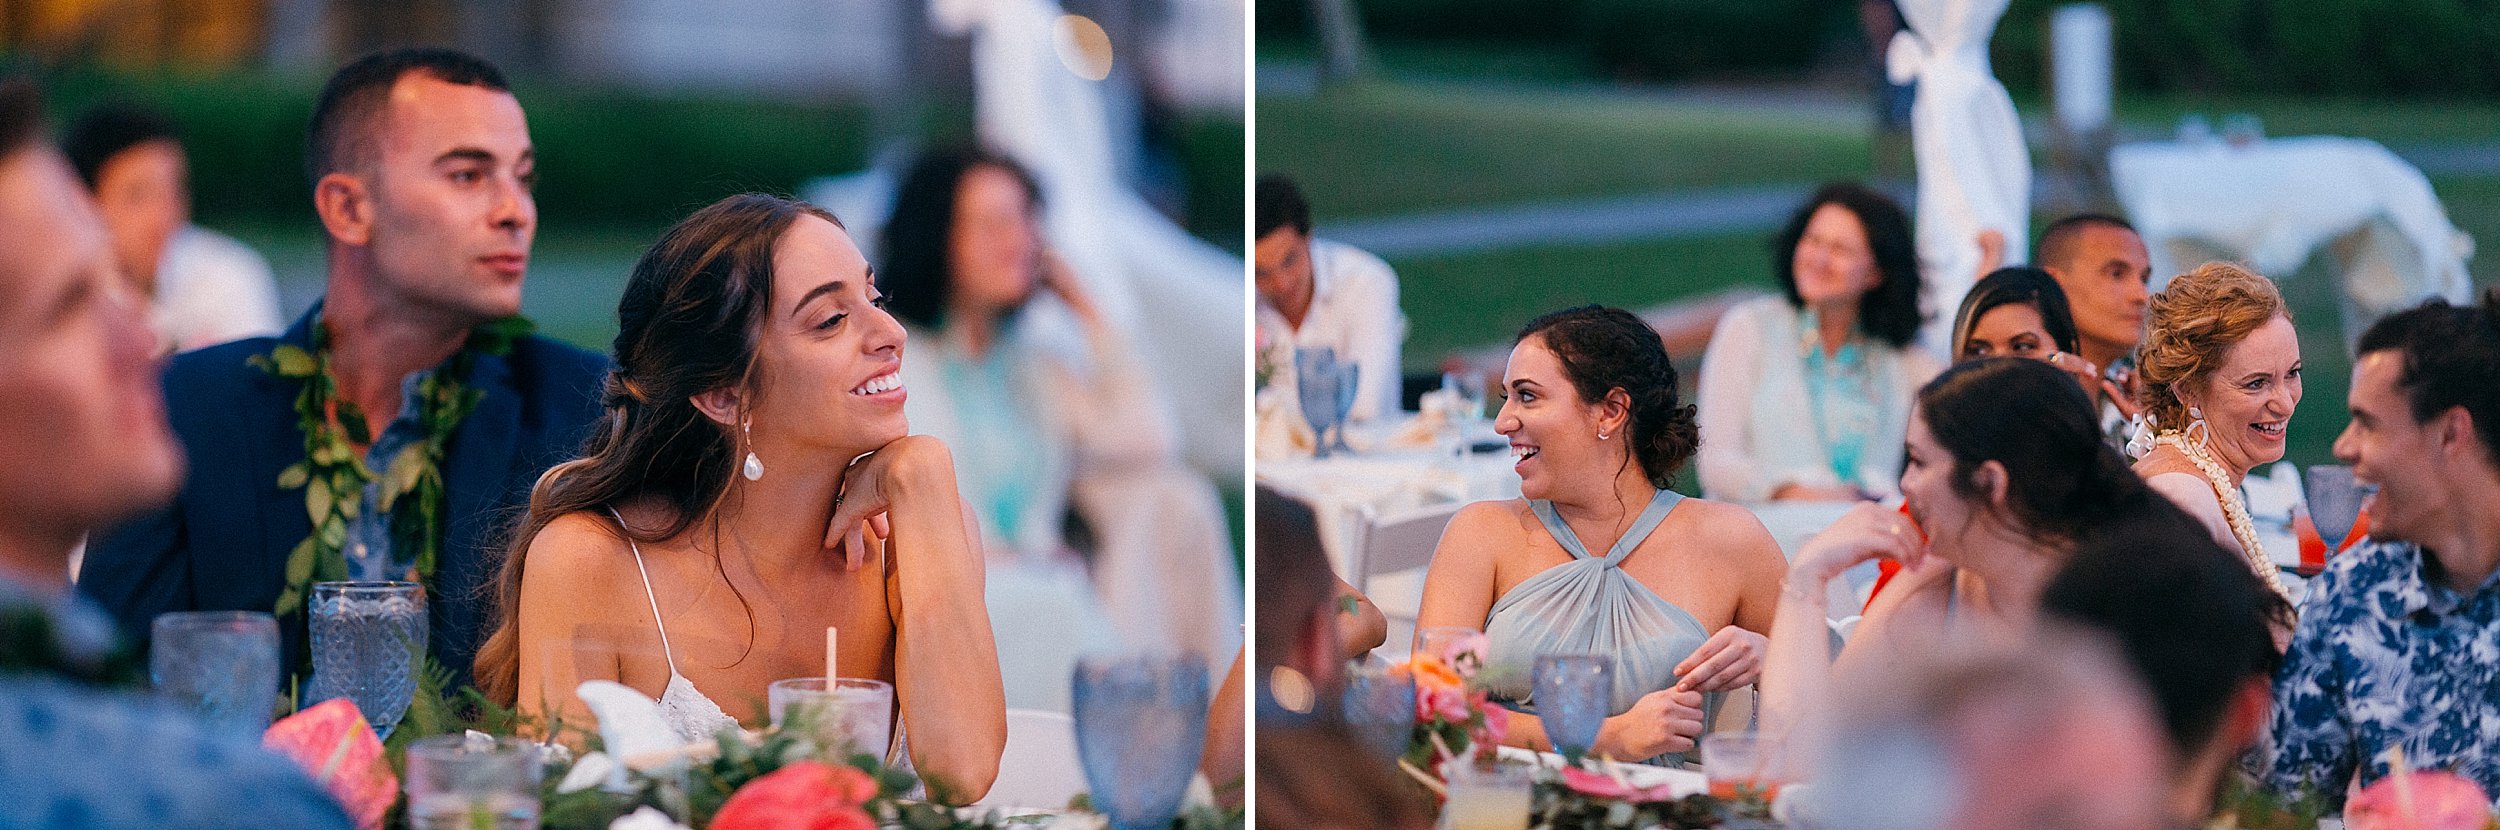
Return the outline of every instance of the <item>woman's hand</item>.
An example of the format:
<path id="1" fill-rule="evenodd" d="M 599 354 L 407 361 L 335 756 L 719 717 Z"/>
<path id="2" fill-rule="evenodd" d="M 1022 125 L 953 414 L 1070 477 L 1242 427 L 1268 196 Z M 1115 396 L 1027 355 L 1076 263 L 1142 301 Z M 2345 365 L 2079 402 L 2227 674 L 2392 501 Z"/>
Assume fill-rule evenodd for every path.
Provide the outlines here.
<path id="1" fill-rule="evenodd" d="M 1597 742 L 1597 748 L 1614 757 L 1630 760 L 1646 759 L 1665 753 L 1684 752 L 1692 749 L 1703 729 L 1702 693 L 1694 690 L 1674 687 L 1646 694 L 1630 710 L 1604 720 Z"/>
<path id="2" fill-rule="evenodd" d="M 1769 639 L 1764 635 L 1731 625 L 1721 629 L 1674 668 L 1679 679 L 1675 688 L 1703 692 L 1723 692 L 1755 682 L 1760 677 Z"/>
<path id="3" fill-rule="evenodd" d="M 2003 263 L 2006 246 L 2006 238 L 2003 232 L 1993 228 L 1980 230 L 1976 235 L 1975 243 L 1980 252 L 1980 262 L 1974 279 L 1983 278 L 2000 267 Z"/>
<path id="4" fill-rule="evenodd" d="M 2051 351 L 2041 358 L 2045 361 L 2074 377 L 2087 394 L 2097 398 L 2102 388 L 2102 380 L 2099 369 L 2088 361 L 2077 355 L 2060 351 Z"/>
<path id="5" fill-rule="evenodd" d="M 1038 285 L 1041 289 L 1059 295 L 1079 321 L 1089 328 L 1100 325 L 1103 320 L 1098 308 L 1083 288 L 1082 282 L 1071 268 L 1052 250 L 1044 248 L 1039 252 Z"/>
<path id="6" fill-rule="evenodd" d="M 1857 564 L 1879 557 L 1900 561 L 1906 569 L 1916 569 L 1926 558 L 1927 546 L 1917 525 L 1900 511 L 1865 502 L 1851 509 L 1833 524 L 1807 541 L 1791 562 L 1787 591 L 1791 594 L 1820 597 L 1829 581 Z"/>
<path id="7" fill-rule="evenodd" d="M 867 561 L 869 536 L 882 540 L 891 535 L 889 513 L 897 492 L 953 492 L 951 453 L 941 441 L 923 434 L 903 437 L 874 452 L 853 460 L 845 474 L 841 491 L 836 495 L 833 514 L 828 524 L 824 547 L 841 555 L 846 570 L 862 567 Z"/>

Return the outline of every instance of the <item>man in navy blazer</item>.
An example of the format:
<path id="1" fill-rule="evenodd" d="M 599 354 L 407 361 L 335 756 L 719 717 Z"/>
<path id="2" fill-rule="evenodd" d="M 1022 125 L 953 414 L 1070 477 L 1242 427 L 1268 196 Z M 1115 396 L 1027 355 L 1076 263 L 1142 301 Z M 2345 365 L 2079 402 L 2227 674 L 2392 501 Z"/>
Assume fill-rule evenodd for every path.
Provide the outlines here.
<path id="1" fill-rule="evenodd" d="M 427 437 L 420 382 L 456 363 L 474 330 L 519 314 L 522 280 L 535 227 L 534 156 L 522 110 L 496 67 L 472 56 L 441 49 L 404 49 L 365 57 L 334 74 L 315 109 L 306 151 L 316 208 L 329 236 L 326 298 L 279 337 L 240 341 L 176 355 L 162 373 L 170 420 L 189 457 L 189 471 L 172 506 L 92 539 L 79 585 L 142 642 L 155 615 L 182 610 L 272 610 L 288 586 L 288 559 L 315 527 L 303 486 L 280 487 L 281 471 L 306 459 L 306 433 L 296 402 L 307 381 L 276 374 L 251 361 L 285 344 L 323 356 L 338 399 L 362 412 L 370 443 L 353 446 L 380 477 L 400 450 Z M 443 449 L 440 548 L 428 591 L 431 655 L 463 683 L 493 610 L 492 586 L 509 529 L 543 470 L 574 455 L 600 408 L 596 392 L 610 363 L 604 357 L 532 335 L 519 338 L 504 355 L 470 351 L 465 387 L 483 395 L 450 433 Z M 415 552 L 389 543 L 389 517 L 378 508 L 378 479 L 364 491 L 365 511 L 348 525 L 351 536 L 385 542 L 361 570 L 407 573 Z M 304 614 L 281 618 L 289 673 L 304 675 Z M 333 413 L 326 429 L 358 436 Z"/>

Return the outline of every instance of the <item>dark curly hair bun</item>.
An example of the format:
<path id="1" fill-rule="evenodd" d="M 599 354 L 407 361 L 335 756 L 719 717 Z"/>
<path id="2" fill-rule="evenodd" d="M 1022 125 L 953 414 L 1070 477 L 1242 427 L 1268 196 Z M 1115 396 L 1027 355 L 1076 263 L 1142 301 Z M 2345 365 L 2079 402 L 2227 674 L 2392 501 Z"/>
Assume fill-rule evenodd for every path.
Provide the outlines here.
<path id="1" fill-rule="evenodd" d="M 1588 305 L 1545 314 L 1527 323 L 1514 342 L 1541 336 L 1544 346 L 1555 354 L 1578 395 L 1585 401 L 1600 401 L 1614 389 L 1622 389 L 1630 400 L 1629 432 L 1633 454 L 1653 487 L 1668 489 L 1676 471 L 1694 455 L 1699 445 L 1695 406 L 1682 403 L 1678 391 L 1679 377 L 1657 332 L 1633 314 L 1618 308 Z"/>

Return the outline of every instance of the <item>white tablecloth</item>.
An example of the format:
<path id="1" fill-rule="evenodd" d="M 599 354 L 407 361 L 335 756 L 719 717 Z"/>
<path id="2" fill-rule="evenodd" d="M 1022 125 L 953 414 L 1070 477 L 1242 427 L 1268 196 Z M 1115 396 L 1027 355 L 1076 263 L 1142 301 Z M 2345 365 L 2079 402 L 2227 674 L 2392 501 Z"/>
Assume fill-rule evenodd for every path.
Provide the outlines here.
<path id="1" fill-rule="evenodd" d="M 1469 454 L 1464 457 L 1422 448 L 1397 448 L 1335 455 L 1323 460 L 1306 457 L 1260 461 L 1256 466 L 1257 482 L 1310 503 L 1319 520 L 1323 546 L 1339 576 L 1351 583 L 1358 582 L 1348 565 L 1363 509 L 1393 513 L 1435 504 L 1518 498 L 1521 491 L 1508 451 Z M 1372 426 L 1356 426 L 1349 442 L 1356 447 L 1381 447 L 1404 423 L 1396 420 Z M 1498 440 L 1487 425 L 1480 425 L 1468 435 L 1470 441 Z"/>

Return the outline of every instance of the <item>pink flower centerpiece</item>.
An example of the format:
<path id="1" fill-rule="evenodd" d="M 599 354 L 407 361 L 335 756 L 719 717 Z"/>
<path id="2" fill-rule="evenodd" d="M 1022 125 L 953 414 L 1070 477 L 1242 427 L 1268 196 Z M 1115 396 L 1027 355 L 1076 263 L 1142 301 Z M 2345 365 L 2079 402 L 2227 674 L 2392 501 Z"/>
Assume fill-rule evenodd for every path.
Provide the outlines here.
<path id="1" fill-rule="evenodd" d="M 856 768 L 813 760 L 801 760 L 749 781 L 730 796 L 709 824 L 710 830 L 875 830 L 875 823 L 861 805 L 878 795 L 877 782 Z"/>
<path id="2" fill-rule="evenodd" d="M 1405 759 L 1411 766 L 1427 771 L 1436 770 L 1443 761 L 1489 754 L 1505 739 L 1509 711 L 1491 703 L 1487 692 L 1474 687 L 1474 679 L 1482 669 L 1488 642 L 1481 632 L 1462 629 L 1429 629 L 1419 638 L 1416 652 L 1397 668 L 1412 676 L 1415 686 L 1416 734 Z"/>

